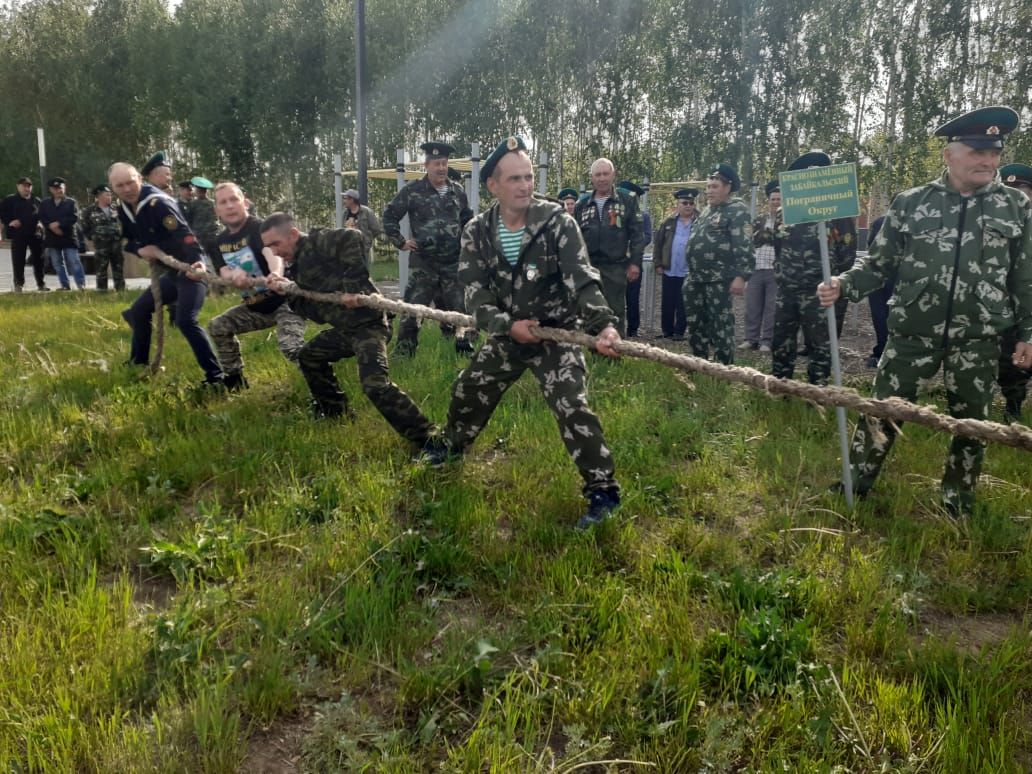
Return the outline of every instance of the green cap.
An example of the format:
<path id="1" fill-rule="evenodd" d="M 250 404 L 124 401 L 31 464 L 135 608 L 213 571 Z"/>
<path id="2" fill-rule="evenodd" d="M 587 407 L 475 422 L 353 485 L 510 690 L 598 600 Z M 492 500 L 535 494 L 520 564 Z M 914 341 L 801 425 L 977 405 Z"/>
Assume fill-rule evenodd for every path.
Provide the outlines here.
<path id="1" fill-rule="evenodd" d="M 731 185 L 730 192 L 735 192 L 739 190 L 741 186 L 741 181 L 736 171 L 729 164 L 723 163 L 715 165 L 708 175 L 709 179 L 719 179 Z"/>
<path id="2" fill-rule="evenodd" d="M 1012 163 L 1004 166 L 1000 169 L 1001 178 L 1004 184 L 1012 186 L 1023 185 L 1032 187 L 1032 166 L 1018 163 Z"/>
<path id="3" fill-rule="evenodd" d="M 162 166 L 171 168 L 171 164 L 167 161 L 166 151 L 159 151 L 150 157 L 141 170 L 141 173 L 144 177 L 148 175 L 155 169 Z"/>
<path id="4" fill-rule="evenodd" d="M 1003 149 L 1003 137 L 1014 131 L 1017 127 L 1019 119 L 1017 112 L 1007 106 L 992 106 L 971 111 L 949 121 L 935 130 L 934 135 L 948 138 L 948 142 L 960 142 L 974 149 Z"/>
<path id="5" fill-rule="evenodd" d="M 559 191 L 557 197 L 560 200 L 571 198 L 576 200 L 579 196 L 577 191 L 573 188 L 567 187 L 569 188 L 564 188 Z"/>
<path id="6" fill-rule="evenodd" d="M 422 144 L 419 149 L 423 150 L 427 159 L 442 158 L 449 158 L 456 155 L 456 149 L 451 145 L 447 143 L 436 141 L 431 141 Z"/>
<path id="7" fill-rule="evenodd" d="M 214 184 L 206 178 L 201 176 L 195 176 L 189 181 L 194 187 L 205 189 L 210 189 L 214 188 Z"/>
<path id="8" fill-rule="evenodd" d="M 822 151 L 815 150 L 805 153 L 800 156 L 789 165 L 788 170 L 792 171 L 806 169 L 812 167 L 821 167 L 830 166 L 831 162 L 830 156 Z"/>

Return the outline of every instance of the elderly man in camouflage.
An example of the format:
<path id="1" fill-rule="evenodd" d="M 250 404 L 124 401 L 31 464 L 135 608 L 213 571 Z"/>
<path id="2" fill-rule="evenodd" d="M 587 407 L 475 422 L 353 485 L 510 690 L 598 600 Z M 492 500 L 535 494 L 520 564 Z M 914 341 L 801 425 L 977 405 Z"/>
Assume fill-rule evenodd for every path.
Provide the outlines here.
<path id="1" fill-rule="evenodd" d="M 108 290 L 108 266 L 110 266 L 115 290 L 120 291 L 126 289 L 123 270 L 124 258 L 122 250 L 122 231 L 117 210 L 112 207 L 112 189 L 106 185 L 98 185 L 93 189 L 94 203 L 83 210 L 80 216 L 84 236 L 92 245 L 96 266 L 96 286 L 98 290 Z"/>
<path id="2" fill-rule="evenodd" d="M 1020 422 L 1022 417 L 1022 406 L 1027 396 L 1028 386 L 1032 373 L 1028 370 L 1016 366 L 1013 361 L 1013 354 L 1020 337 L 1020 330 L 1015 326 L 1007 330 L 1002 337 L 998 380 L 1005 402 L 1005 418 L 1009 421 Z M 1032 166 L 1019 163 L 1011 163 L 1000 169 L 1001 178 L 1004 184 L 1021 192 L 1032 201 Z"/>
<path id="3" fill-rule="evenodd" d="M 730 196 L 741 187 L 739 176 L 728 164 L 721 163 L 712 169 L 707 182 L 707 206 L 694 226 L 687 246 L 688 278 L 683 291 L 691 348 L 695 356 L 709 359 L 711 350 L 716 361 L 731 365 L 734 355 L 734 321 L 730 295 L 743 295 L 752 260 L 751 245 L 751 224 L 748 208 L 738 199 Z"/>
<path id="4" fill-rule="evenodd" d="M 266 279 L 268 287 L 282 294 L 292 281 L 303 290 L 343 293 L 340 304 L 312 300 L 294 295 L 289 302 L 295 314 L 329 326 L 305 344 L 298 353 L 297 361 L 313 395 L 313 410 L 317 419 L 350 415 L 347 398 L 334 374 L 333 363 L 344 358 L 356 357 L 362 390 L 380 413 L 399 434 L 416 445 L 424 446 L 436 430 L 407 395 L 389 379 L 386 346 L 390 332 L 385 313 L 359 305 L 357 295 L 378 293 L 365 268 L 363 236 L 355 229 L 315 229 L 309 234 L 300 233 L 289 214 L 279 212 L 269 216 L 260 226 L 263 245 L 286 263 L 285 276 L 271 271 Z"/>
<path id="5" fill-rule="evenodd" d="M 574 214 L 586 244 L 591 265 L 599 272 L 605 300 L 618 319 L 618 327 L 622 336 L 625 331 L 627 321 L 626 306 L 627 285 L 640 279 L 645 244 L 644 225 L 637 196 L 633 192 L 615 187 L 615 167 L 609 159 L 599 158 L 590 167 L 592 190 L 584 194 L 576 204 Z"/>
<path id="6" fill-rule="evenodd" d="M 404 297 L 406 302 L 463 312 L 463 292 L 458 276 L 458 263 L 462 229 L 473 215 L 462 185 L 448 178 L 448 160 L 455 152 L 454 146 L 439 142 L 427 142 L 420 147 L 425 153 L 426 176 L 405 185 L 385 208 L 382 219 L 383 229 L 387 237 L 397 248 L 410 251 L 409 275 Z M 395 352 L 403 356 L 414 356 L 418 341 L 419 321 L 413 317 L 404 317 L 401 323 Z M 472 354 L 474 331 L 456 337 L 455 350 L 462 354 Z M 400 222 L 407 214 L 412 237 L 407 239 L 402 236 Z M 452 326 L 442 325 L 442 332 L 447 336 L 453 332 Z"/>
<path id="7" fill-rule="evenodd" d="M 831 369 L 831 349 L 826 317 L 812 289 L 821 282 L 823 276 L 819 237 L 819 224 L 815 222 L 784 225 L 780 210 L 775 217 L 774 236 L 779 244 L 779 253 L 775 261 L 777 291 L 772 348 L 772 375 L 778 378 L 793 379 L 795 370 L 797 334 L 801 327 L 809 353 L 807 376 L 811 384 L 826 385 Z M 856 255 L 855 225 L 850 217 L 827 222 L 827 237 L 832 271 L 840 273 L 852 266 Z M 789 171 L 830 165 L 831 158 L 821 151 L 812 151 L 797 158 L 789 167 Z M 836 306 L 836 314 L 840 314 L 841 300 Z"/>
<path id="8" fill-rule="evenodd" d="M 1004 137 L 1016 128 L 1019 116 L 1010 108 L 992 107 L 967 113 L 941 126 L 934 134 L 949 139 L 943 154 L 947 170 L 940 179 L 897 195 L 866 261 L 817 288 L 821 303 L 828 307 L 843 294 L 855 302 L 882 286 L 892 275 L 898 279 L 888 324 L 890 335 L 873 385 L 877 398 L 896 396 L 915 400 L 920 384 L 942 369 L 951 416 L 988 419 L 1002 331 L 1015 326 L 1020 331 L 1012 362 L 1025 369 L 1032 365 L 1032 211 L 1027 198 L 1002 184 L 997 175 Z M 982 465 L 984 442 L 956 436 L 952 441 L 942 481 L 942 502 L 948 514 L 969 514 L 974 502 L 974 490 Z M 865 495 L 873 486 L 898 431 L 892 424 L 861 416 L 852 444 L 853 480 L 857 495 Z"/>
<path id="9" fill-rule="evenodd" d="M 443 462 L 448 453 L 461 454 L 480 434 L 507 389 L 529 368 L 533 372 L 560 427 L 561 436 L 581 474 L 589 506 L 577 527 L 585 529 L 606 519 L 619 503 L 619 488 L 614 476 L 614 465 L 597 417 L 587 405 L 584 357 L 580 347 L 541 340 L 529 330 L 535 324 L 573 330 L 581 319 L 587 331 L 597 334 L 595 349 L 604 356 L 615 357 L 613 345 L 621 339 L 614 326 L 616 320 L 605 301 L 596 271 L 589 265 L 586 247 L 574 220 L 556 203 L 534 198 L 534 170 L 522 138 L 510 137 L 492 152 L 479 173 L 497 202 L 468 225 L 463 235 L 460 275 L 465 287 L 466 306 L 488 338 L 454 384 L 446 429 L 447 447 L 430 456 L 431 462 Z"/>

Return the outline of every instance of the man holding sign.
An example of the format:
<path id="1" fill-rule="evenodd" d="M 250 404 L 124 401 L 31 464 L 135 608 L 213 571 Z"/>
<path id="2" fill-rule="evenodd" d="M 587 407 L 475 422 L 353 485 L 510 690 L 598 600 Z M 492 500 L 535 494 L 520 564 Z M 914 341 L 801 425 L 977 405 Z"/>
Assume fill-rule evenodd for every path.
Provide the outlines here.
<path id="1" fill-rule="evenodd" d="M 951 416 L 988 420 L 1002 331 L 1017 325 L 1020 337 L 1012 361 L 1021 368 L 1032 366 L 1032 212 L 1027 198 L 1002 184 L 997 174 L 1005 136 L 1017 128 L 1018 114 L 1007 107 L 989 107 L 967 113 L 941 126 L 934 135 L 948 138 L 943 154 L 946 170 L 941 178 L 898 195 L 867 258 L 853 269 L 817 287 L 822 306 L 831 306 L 841 295 L 857 302 L 895 276 L 897 283 L 888 323 L 890 335 L 873 385 L 876 398 L 897 396 L 914 401 L 920 384 L 942 369 Z M 958 436 L 953 438 L 942 481 L 943 507 L 953 516 L 970 513 L 984 453 L 984 442 Z M 854 435 L 851 452 L 856 494 L 865 495 L 873 486 L 896 435 L 898 427 L 877 418 L 863 416 Z"/>

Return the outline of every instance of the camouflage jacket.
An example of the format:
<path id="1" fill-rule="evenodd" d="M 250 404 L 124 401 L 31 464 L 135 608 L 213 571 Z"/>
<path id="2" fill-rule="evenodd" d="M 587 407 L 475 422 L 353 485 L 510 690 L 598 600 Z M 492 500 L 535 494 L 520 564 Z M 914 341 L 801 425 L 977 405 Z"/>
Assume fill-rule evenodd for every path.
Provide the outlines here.
<path id="1" fill-rule="evenodd" d="M 601 219 L 594 198 L 594 192 L 590 191 L 581 196 L 576 205 L 573 217 L 579 226 L 593 264 L 616 264 L 629 262 L 641 267 L 645 243 L 644 224 L 637 197 L 633 192 L 615 188 L 605 203 Z"/>
<path id="2" fill-rule="evenodd" d="M 88 205 L 81 213 L 80 219 L 85 237 L 93 242 L 97 246 L 108 247 L 121 242 L 122 232 L 117 209 L 113 205 L 110 209 L 110 215 L 103 210 L 98 204 Z"/>
<path id="3" fill-rule="evenodd" d="M 384 237 L 385 233 L 375 213 L 368 206 L 360 205 L 357 213 L 353 214 L 345 208 L 344 213 L 344 227 L 358 229 L 362 233 L 367 254 L 371 250 L 374 240 L 377 236 Z"/>
<path id="4" fill-rule="evenodd" d="M 403 187 L 386 207 L 382 217 L 383 229 L 387 237 L 397 248 L 401 248 L 405 240 L 401 233 L 400 222 L 405 215 L 409 215 L 409 226 L 412 238 L 419 246 L 419 255 L 446 263 L 458 260 L 462 230 L 473 216 L 463 187 L 454 181 L 448 180 L 449 189 L 442 197 L 425 176 L 419 180 L 413 181 Z"/>
<path id="5" fill-rule="evenodd" d="M 965 198 L 951 185 L 945 172 L 941 178 L 896 196 L 866 260 L 839 277 L 844 295 L 855 301 L 884 286 L 887 279 L 897 279 L 888 322 L 890 332 L 896 335 L 939 338 L 945 349 L 951 340 L 990 339 L 1016 324 L 1022 341 L 1032 341 L 1032 206 L 1021 192 L 1003 185 L 998 178 Z"/>
<path id="6" fill-rule="evenodd" d="M 466 309 L 475 317 L 476 327 L 492 335 L 508 335 L 513 322 L 522 319 L 536 319 L 545 325 L 569 329 L 577 328 L 578 318 L 583 318 L 583 327 L 592 335 L 617 322 L 603 296 L 598 272 L 589 263 L 587 249 L 576 223 L 558 204 L 536 198 L 528 209 L 526 226 L 517 263 L 514 267 L 506 260 L 499 239 L 499 207 L 497 203 L 471 221 L 463 234 L 458 276 L 464 287 Z"/>
<path id="7" fill-rule="evenodd" d="M 811 292 L 824 279 L 820 251 L 819 224 L 815 222 L 785 225 L 780 210 L 775 219 L 774 237 L 781 246 L 775 261 L 775 276 L 779 286 L 799 292 Z M 826 226 L 830 267 L 832 275 L 846 271 L 854 264 L 856 256 L 856 227 L 852 218 L 842 218 L 827 222 Z"/>
<path id="8" fill-rule="evenodd" d="M 300 288 L 320 292 L 341 292 L 361 294 L 376 294 L 378 290 L 369 277 L 364 260 L 364 247 L 361 232 L 354 229 L 313 229 L 309 234 L 301 236 L 295 248 L 294 258 L 287 266 L 285 276 L 295 282 Z M 356 328 L 373 324 L 383 324 L 385 316 L 381 311 L 363 307 L 350 309 L 341 304 L 314 301 L 293 295 L 290 299 L 291 309 L 301 316 L 317 322 L 335 326 Z"/>
<path id="9" fill-rule="evenodd" d="M 748 208 L 738 199 L 732 199 L 726 203 L 707 207 L 697 218 L 687 245 L 688 271 L 689 282 L 697 283 L 730 281 L 739 276 L 748 279 L 753 263 L 751 244 L 751 224 Z"/>
<path id="10" fill-rule="evenodd" d="M 189 202 L 188 210 L 185 214 L 192 230 L 202 242 L 206 243 L 215 239 L 219 231 L 219 227 L 214 208 L 214 203 L 208 198 L 203 199 L 195 198 Z"/>

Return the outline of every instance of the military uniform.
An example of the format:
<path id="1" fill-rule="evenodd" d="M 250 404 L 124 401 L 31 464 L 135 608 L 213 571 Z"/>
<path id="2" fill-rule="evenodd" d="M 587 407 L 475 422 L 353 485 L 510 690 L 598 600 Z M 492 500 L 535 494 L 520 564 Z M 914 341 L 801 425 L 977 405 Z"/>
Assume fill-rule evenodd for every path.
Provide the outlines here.
<path id="1" fill-rule="evenodd" d="M 793 379 L 797 350 L 797 335 L 800 329 L 809 352 L 807 374 L 810 384 L 827 385 L 831 367 L 831 354 L 826 315 L 812 289 L 823 281 L 818 223 L 803 223 L 785 226 L 780 210 L 775 218 L 774 237 L 779 246 L 775 263 L 777 290 L 772 348 L 772 374 L 777 378 Z M 855 226 L 851 217 L 830 221 L 826 226 L 830 261 L 834 275 L 852 267 L 856 252 Z M 836 302 L 836 315 L 840 306 Z"/>
<path id="2" fill-rule="evenodd" d="M 113 206 L 107 210 L 95 203 L 83 209 L 80 218 L 85 238 L 93 242 L 96 267 L 96 285 L 98 290 L 106 290 L 108 266 L 110 266 L 115 290 L 125 290 L 125 284 L 123 267 L 124 259 L 122 251 L 122 232 L 117 211 Z"/>
<path id="3" fill-rule="evenodd" d="M 520 344 L 508 335 L 514 320 L 537 319 L 542 325 L 575 330 L 581 317 L 585 330 L 594 334 L 617 322 L 603 295 L 597 271 L 589 264 L 586 248 L 575 221 L 558 204 L 536 199 L 528 209 L 524 236 L 516 266 L 509 265 L 499 241 L 499 207 L 497 203 L 470 222 L 463 235 L 459 274 L 465 288 L 465 303 L 487 338 L 453 387 L 446 434 L 451 448 L 460 452 L 472 444 L 483 429 L 506 390 L 528 369 L 532 370 L 559 425 L 561 435 L 582 476 L 586 495 L 596 491 L 618 492 L 612 456 L 605 442 L 599 421 L 587 404 L 584 355 L 580 347 L 547 341 L 537 344 Z"/>
<path id="4" fill-rule="evenodd" d="M 617 329 L 623 335 L 626 329 L 627 268 L 632 264 L 641 269 L 645 244 L 644 225 L 637 196 L 633 192 L 615 187 L 602 206 L 600 214 L 593 190 L 580 197 L 575 208 L 574 217 L 581 230 L 591 264 L 599 273 L 606 303 L 618 319 Z"/>
<path id="5" fill-rule="evenodd" d="M 370 266 L 372 249 L 375 237 L 385 237 L 385 232 L 375 213 L 367 206 L 360 204 L 356 213 L 352 213 L 348 208 L 344 209 L 344 225 L 348 228 L 355 228 L 362 233 L 364 244 L 364 255 L 367 268 Z"/>
<path id="6" fill-rule="evenodd" d="M 730 285 L 737 276 L 748 280 L 752 255 L 750 246 L 751 226 L 748 208 L 736 197 L 724 203 L 706 207 L 694 225 L 687 245 L 688 277 L 683 290 L 690 345 L 695 356 L 709 359 L 711 351 L 715 360 L 725 364 L 732 363 L 735 349 L 734 326 Z"/>
<path id="7" fill-rule="evenodd" d="M 1002 332 L 1016 327 L 1022 341 L 1032 341 L 1032 212 L 1027 197 L 995 180 L 963 197 L 952 184 L 947 171 L 941 178 L 898 195 L 866 260 L 838 278 L 842 294 L 855 301 L 884 286 L 887 279 L 896 277 L 895 295 L 890 302 L 889 337 L 874 384 L 874 397 L 898 396 L 914 401 L 920 385 L 942 369 L 951 416 L 984 420 L 988 418 Z M 973 504 L 973 491 L 982 467 L 984 442 L 957 436 L 952 441 L 942 481 L 943 503 L 951 512 L 967 512 Z M 852 441 L 851 456 L 856 491 L 863 493 L 872 487 L 898 431 L 891 423 L 862 416 Z M 941 127 L 936 133 L 977 148 L 1003 147 L 998 138 L 1017 125 L 1017 115 L 1008 109 L 990 108 L 968 114 Z M 970 131 L 986 116 L 993 124 L 981 127 L 981 138 Z"/>
<path id="8" fill-rule="evenodd" d="M 362 390 L 377 409 L 399 434 L 416 444 L 424 445 L 435 429 L 407 394 L 389 379 L 386 345 L 390 335 L 385 313 L 365 307 L 350 309 L 338 303 L 312 301 L 302 297 L 292 297 L 291 308 L 301 317 L 332 326 L 324 329 L 302 347 L 296 360 L 315 400 L 317 415 L 338 416 L 348 411 L 347 396 L 341 389 L 333 370 L 335 361 L 356 356 Z M 302 235 L 295 248 L 293 260 L 287 265 L 286 276 L 301 288 L 314 291 L 362 294 L 377 294 L 377 289 L 370 279 L 363 258 L 363 240 L 360 232 L 352 229 L 314 229 L 310 234 Z"/>
<path id="9" fill-rule="evenodd" d="M 191 230 L 195 233 L 206 254 L 210 259 L 219 252 L 217 239 L 219 232 L 219 225 L 213 201 L 205 197 L 198 196 L 189 202 L 188 210 L 185 214 Z"/>
<path id="10" fill-rule="evenodd" d="M 202 261 L 203 254 L 195 236 L 190 230 L 173 199 L 152 185 L 143 183 L 136 206 L 123 201 L 119 207 L 119 217 L 127 239 L 126 252 L 137 253 L 141 246 L 154 245 L 174 258 L 189 264 Z M 206 281 L 196 281 L 164 264 L 156 263 L 163 303 L 175 306 L 175 325 L 187 340 L 199 365 L 205 373 L 207 384 L 223 383 L 223 373 L 210 341 L 197 319 L 206 295 Z M 152 292 L 148 287 L 122 315 L 133 329 L 129 363 L 144 365 L 148 363 L 155 303 Z"/>
<path id="11" fill-rule="evenodd" d="M 1014 366 L 1013 359 L 1015 348 L 1020 338 L 1020 332 L 1016 326 L 1007 330 L 1001 338 L 1001 355 L 999 361 L 998 383 L 1005 401 L 1005 417 L 1012 421 L 1021 421 L 1022 407 L 1028 392 L 1028 386 L 1032 371 Z M 1001 178 L 1004 184 L 1019 190 L 1023 187 L 1027 198 L 1032 190 L 1032 167 L 1024 164 L 1014 163 L 1002 167 L 1000 171 Z"/>
<path id="12" fill-rule="evenodd" d="M 449 179 L 443 194 L 434 188 L 426 176 L 404 186 L 386 207 L 382 216 L 383 229 L 388 239 L 400 250 L 406 241 L 401 232 L 400 221 L 407 214 L 412 238 L 420 247 L 409 255 L 409 274 L 403 300 L 409 303 L 431 306 L 446 310 L 464 312 L 462 288 L 458 276 L 459 249 L 462 229 L 473 216 L 463 186 Z M 414 351 L 418 340 L 419 320 L 413 317 L 404 317 L 400 325 L 398 347 L 409 353 Z M 468 333 L 466 338 L 457 344 L 458 349 L 470 349 L 472 336 Z M 442 332 L 449 336 L 453 331 L 452 326 L 442 324 Z"/>

